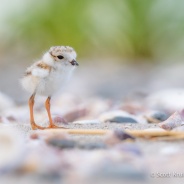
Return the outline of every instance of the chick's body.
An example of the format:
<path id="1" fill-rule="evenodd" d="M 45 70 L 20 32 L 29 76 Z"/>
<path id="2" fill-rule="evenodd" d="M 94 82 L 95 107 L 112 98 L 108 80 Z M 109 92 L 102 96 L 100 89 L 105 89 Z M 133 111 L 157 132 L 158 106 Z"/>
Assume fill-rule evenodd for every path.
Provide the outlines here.
<path id="1" fill-rule="evenodd" d="M 76 53 L 73 48 L 72 48 L 68 46 L 54 46 L 56 47 L 51 47 L 49 51 L 44 54 L 41 60 L 34 63 L 34 64 L 27 68 L 25 75 L 21 80 L 21 83 L 24 89 L 25 89 L 32 94 L 29 100 L 30 120 L 31 126 L 33 130 L 37 129 L 58 128 L 62 128 L 55 125 L 52 119 L 50 109 L 50 104 L 51 96 L 61 88 L 67 81 L 75 67 L 79 65 L 76 61 Z M 47 127 L 42 127 L 36 124 L 34 118 L 34 108 L 33 110 L 35 95 L 37 94 L 47 96 L 47 100 L 45 102 L 45 108 L 46 108 L 49 119 L 49 126 Z"/>
<path id="2" fill-rule="evenodd" d="M 52 48 L 48 52 L 44 54 L 43 58 L 39 61 L 35 62 L 32 66 L 28 67 L 24 76 L 21 81 L 23 88 L 27 90 L 28 92 L 46 96 L 51 96 L 61 88 L 63 87 L 70 77 L 73 71 L 78 63 L 74 60 L 76 60 L 76 52 L 70 47 L 59 46 L 57 47 L 50 47 Z"/>

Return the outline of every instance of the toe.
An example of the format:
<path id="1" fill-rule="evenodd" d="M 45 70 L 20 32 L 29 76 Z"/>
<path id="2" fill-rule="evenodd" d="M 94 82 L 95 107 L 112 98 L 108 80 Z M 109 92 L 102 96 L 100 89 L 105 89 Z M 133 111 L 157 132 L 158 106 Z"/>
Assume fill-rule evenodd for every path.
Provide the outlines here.
<path id="1" fill-rule="evenodd" d="M 48 128 L 52 128 L 61 129 L 68 129 L 64 127 L 59 127 L 53 124 L 51 124 L 51 126 L 50 124 Z"/>

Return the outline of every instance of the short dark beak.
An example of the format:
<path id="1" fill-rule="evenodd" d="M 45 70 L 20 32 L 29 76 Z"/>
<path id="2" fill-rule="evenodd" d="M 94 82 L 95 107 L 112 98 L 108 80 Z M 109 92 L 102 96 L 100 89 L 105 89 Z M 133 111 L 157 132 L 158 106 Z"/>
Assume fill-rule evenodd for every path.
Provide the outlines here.
<path id="1" fill-rule="evenodd" d="M 70 63 L 74 66 L 77 65 L 75 66 L 79 66 L 79 65 L 76 60 L 72 60 Z"/>

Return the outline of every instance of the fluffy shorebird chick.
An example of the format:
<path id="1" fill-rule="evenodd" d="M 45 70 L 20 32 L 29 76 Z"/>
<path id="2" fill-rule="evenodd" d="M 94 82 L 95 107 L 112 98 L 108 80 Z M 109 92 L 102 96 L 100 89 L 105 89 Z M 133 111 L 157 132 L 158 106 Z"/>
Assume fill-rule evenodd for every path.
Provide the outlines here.
<path id="1" fill-rule="evenodd" d="M 54 125 L 53 121 L 51 117 L 50 108 L 50 104 L 51 96 L 61 88 L 67 81 L 78 64 L 76 60 L 76 53 L 74 49 L 68 46 L 55 46 L 50 48 L 50 50 L 43 55 L 42 59 L 34 63 L 34 64 L 27 68 L 27 69 L 24 76 L 21 80 L 21 85 L 22 83 L 23 88 L 32 94 L 29 100 L 30 117 L 30 121 L 32 129 L 36 129 L 57 128 L 61 128 Z M 37 125 L 34 120 L 33 105 L 34 107 L 34 99 L 36 94 L 42 95 L 48 97 L 45 103 L 45 107 L 47 111 L 49 119 L 49 126 L 47 127 L 42 127 Z"/>

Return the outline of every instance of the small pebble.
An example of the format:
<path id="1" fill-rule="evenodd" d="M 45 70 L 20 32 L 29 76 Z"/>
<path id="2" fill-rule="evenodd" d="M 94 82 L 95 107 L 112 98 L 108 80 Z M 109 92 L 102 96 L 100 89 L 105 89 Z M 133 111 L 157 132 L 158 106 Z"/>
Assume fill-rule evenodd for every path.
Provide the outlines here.
<path id="1" fill-rule="evenodd" d="M 121 123 L 137 123 L 137 121 L 132 118 L 128 117 L 125 117 L 117 116 L 111 119 L 107 120 L 108 122 Z"/>
<path id="2" fill-rule="evenodd" d="M 56 147 L 63 149 L 71 149 L 75 147 L 76 146 L 76 142 L 72 140 L 62 139 L 64 140 L 56 139 L 52 139 L 48 141 L 48 145 L 49 144 Z"/>
<path id="3" fill-rule="evenodd" d="M 164 121 L 170 116 L 164 112 L 159 111 L 155 111 L 152 115 L 152 117 L 160 121 Z"/>
<path id="4" fill-rule="evenodd" d="M 105 143 L 101 142 L 92 142 L 88 143 L 80 143 L 78 144 L 78 148 L 83 149 L 91 150 L 98 149 L 106 149 L 107 147 L 107 145 Z"/>
<path id="5" fill-rule="evenodd" d="M 137 122 L 133 115 L 130 115 L 129 113 L 122 111 L 113 111 L 111 112 L 107 112 L 102 114 L 99 118 L 100 121 L 105 122 L 123 123 L 137 123 Z"/>
<path id="6" fill-rule="evenodd" d="M 153 111 L 146 113 L 144 116 L 148 123 L 159 123 L 166 120 L 169 116 L 169 115 L 164 112 L 160 111 Z"/>

